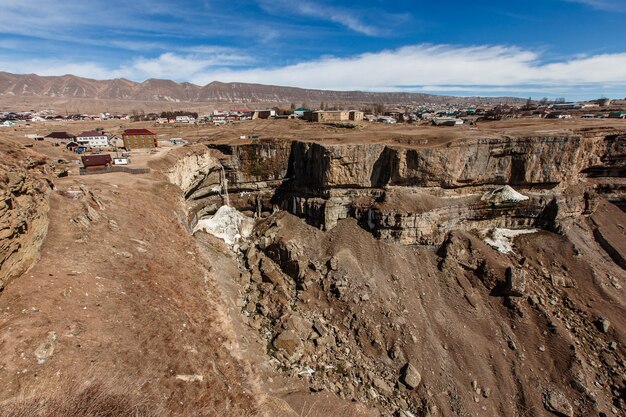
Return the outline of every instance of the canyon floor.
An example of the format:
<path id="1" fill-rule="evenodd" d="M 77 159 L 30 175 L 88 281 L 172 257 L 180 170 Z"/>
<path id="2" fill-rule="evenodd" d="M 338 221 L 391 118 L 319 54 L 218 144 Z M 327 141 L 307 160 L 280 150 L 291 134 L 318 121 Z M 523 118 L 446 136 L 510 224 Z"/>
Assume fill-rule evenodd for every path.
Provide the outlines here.
<path id="1" fill-rule="evenodd" d="M 151 167 L 151 174 L 77 175 L 76 156 L 47 142 L 32 142 L 23 135 L 42 132 L 39 126 L 0 131 L 1 216 L 0 329 L 0 416 L 196 416 L 621 416 L 626 414 L 626 304 L 623 292 L 626 285 L 626 124 L 622 121 L 515 121 L 451 128 L 364 125 L 355 129 L 287 121 L 259 121 L 219 128 L 153 127 L 166 137 L 185 137 L 191 144 L 137 157 L 136 163 Z M 197 228 L 227 203 L 240 213 L 222 224 L 221 232 L 243 236 L 232 245 Z M 49 125 L 50 130 L 86 131 L 95 124 Z M 499 239 L 512 246 L 507 253 L 488 243 Z M 497 235 L 511 230 L 529 232 L 508 240 Z M 113 131 L 132 126 L 105 121 L 104 128 Z M 238 138 L 258 134 L 260 140 Z"/>

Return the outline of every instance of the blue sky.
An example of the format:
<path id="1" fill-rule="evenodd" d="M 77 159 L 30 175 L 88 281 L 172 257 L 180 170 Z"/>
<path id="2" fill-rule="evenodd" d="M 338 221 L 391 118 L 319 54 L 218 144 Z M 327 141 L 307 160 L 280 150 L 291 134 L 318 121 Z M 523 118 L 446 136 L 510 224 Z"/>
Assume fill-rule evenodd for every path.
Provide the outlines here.
<path id="1" fill-rule="evenodd" d="M 501 95 L 563 97 L 573 99 L 626 96 L 626 0 L 540 0 L 506 1 L 484 0 L 465 1 L 377 0 L 347 1 L 229 0 L 3 0 L 0 6 L 0 71 L 49 75 L 72 74 L 99 79 L 123 77 L 138 81 L 150 78 L 162 78 L 205 84 L 215 80 L 230 82 L 236 81 L 339 90 L 405 91 L 466 95 Z"/>

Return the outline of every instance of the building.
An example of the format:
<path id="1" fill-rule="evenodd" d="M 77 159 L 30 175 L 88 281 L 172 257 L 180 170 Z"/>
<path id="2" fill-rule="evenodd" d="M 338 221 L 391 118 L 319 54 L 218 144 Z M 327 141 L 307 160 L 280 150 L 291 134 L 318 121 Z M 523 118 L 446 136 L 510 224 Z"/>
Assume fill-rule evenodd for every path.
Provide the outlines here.
<path id="1" fill-rule="evenodd" d="M 86 131 L 76 136 L 76 141 L 81 145 L 93 148 L 103 148 L 109 146 L 109 137 L 102 132 L 98 131 Z"/>
<path id="2" fill-rule="evenodd" d="M 306 112 L 311 112 L 311 110 L 306 108 L 300 107 L 302 108 L 296 108 L 293 113 L 297 117 L 302 118 Z"/>
<path id="3" fill-rule="evenodd" d="M 272 109 L 268 110 L 254 110 L 252 113 L 251 117 L 253 120 L 258 118 L 261 119 L 268 119 L 276 116 L 276 111 Z"/>
<path id="4" fill-rule="evenodd" d="M 195 119 L 194 117 L 186 116 L 176 116 L 176 122 L 179 123 L 195 123 Z"/>
<path id="5" fill-rule="evenodd" d="M 570 114 L 566 112 L 560 112 L 556 111 L 558 112 L 552 112 L 546 115 L 545 118 L 548 119 L 570 119 L 572 118 L 571 114 Z"/>
<path id="6" fill-rule="evenodd" d="M 128 157 L 114 157 L 113 160 L 113 164 L 116 165 L 127 165 L 131 162 L 130 161 Z"/>
<path id="7" fill-rule="evenodd" d="M 434 117 L 432 120 L 432 124 L 436 126 L 454 126 L 463 125 L 464 121 L 461 119 L 450 117 Z"/>
<path id="8" fill-rule="evenodd" d="M 349 113 L 349 120 L 352 121 L 363 121 L 364 119 L 364 112 L 363 112 L 356 110 L 350 110 Z"/>
<path id="9" fill-rule="evenodd" d="M 614 112 L 610 112 L 608 117 L 611 118 L 626 119 L 626 111 L 618 111 Z"/>
<path id="10" fill-rule="evenodd" d="M 112 164 L 112 157 L 108 154 L 101 154 L 95 155 L 82 156 L 81 159 L 84 168 L 88 170 L 106 168 Z"/>
<path id="11" fill-rule="evenodd" d="M 335 122 L 348 121 L 350 117 L 349 111 L 342 111 L 344 110 L 336 111 L 324 111 L 320 110 L 318 111 L 313 111 L 304 113 L 303 119 L 312 122 Z"/>
<path id="12" fill-rule="evenodd" d="M 158 147 L 158 139 L 157 134 L 147 129 L 129 129 L 124 131 L 122 136 L 124 142 L 124 146 L 127 150 L 136 149 L 150 149 Z"/>
<path id="13" fill-rule="evenodd" d="M 302 117 L 305 120 L 313 122 L 332 122 L 355 121 L 364 121 L 364 113 L 360 111 L 356 110 L 334 110 L 332 111 L 320 110 L 318 111 L 305 111 Z"/>
<path id="14" fill-rule="evenodd" d="M 559 104 L 554 104 L 549 107 L 555 110 L 570 110 L 579 109 L 583 107 L 579 104 L 577 103 L 557 103 Z"/>
<path id="15" fill-rule="evenodd" d="M 44 139 L 44 137 L 40 135 L 36 134 L 26 134 L 28 135 L 24 135 L 28 138 L 37 141 L 43 141 Z"/>
<path id="16" fill-rule="evenodd" d="M 52 132 L 46 136 L 45 139 L 49 140 L 58 145 L 59 144 L 63 144 L 71 142 L 76 140 L 76 136 L 66 132 Z"/>

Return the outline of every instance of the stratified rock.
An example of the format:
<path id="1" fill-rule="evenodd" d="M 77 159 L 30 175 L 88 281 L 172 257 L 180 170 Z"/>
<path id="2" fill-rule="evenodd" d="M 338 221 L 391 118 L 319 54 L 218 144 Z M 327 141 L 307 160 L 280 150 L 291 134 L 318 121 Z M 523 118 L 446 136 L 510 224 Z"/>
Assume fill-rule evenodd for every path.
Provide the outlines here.
<path id="1" fill-rule="evenodd" d="M 421 381 L 421 374 L 417 370 L 411 363 L 407 363 L 404 367 L 401 372 L 401 382 L 409 388 L 414 389 L 418 387 Z"/>
<path id="2" fill-rule="evenodd" d="M 556 415 L 562 417 L 573 417 L 574 415 L 573 409 L 571 405 L 563 393 L 557 390 L 548 389 L 544 395 L 544 405 L 547 410 Z"/>

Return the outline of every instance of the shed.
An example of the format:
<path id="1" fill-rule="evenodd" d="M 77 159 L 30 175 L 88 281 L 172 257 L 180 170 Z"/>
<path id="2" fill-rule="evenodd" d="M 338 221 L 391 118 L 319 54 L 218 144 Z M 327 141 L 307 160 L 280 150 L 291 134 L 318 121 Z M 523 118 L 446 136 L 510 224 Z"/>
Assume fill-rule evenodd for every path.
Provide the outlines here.
<path id="1" fill-rule="evenodd" d="M 100 154 L 98 155 L 92 155 L 82 156 L 81 159 L 84 168 L 89 169 L 93 169 L 104 168 L 112 164 L 112 157 L 108 154 Z"/>

